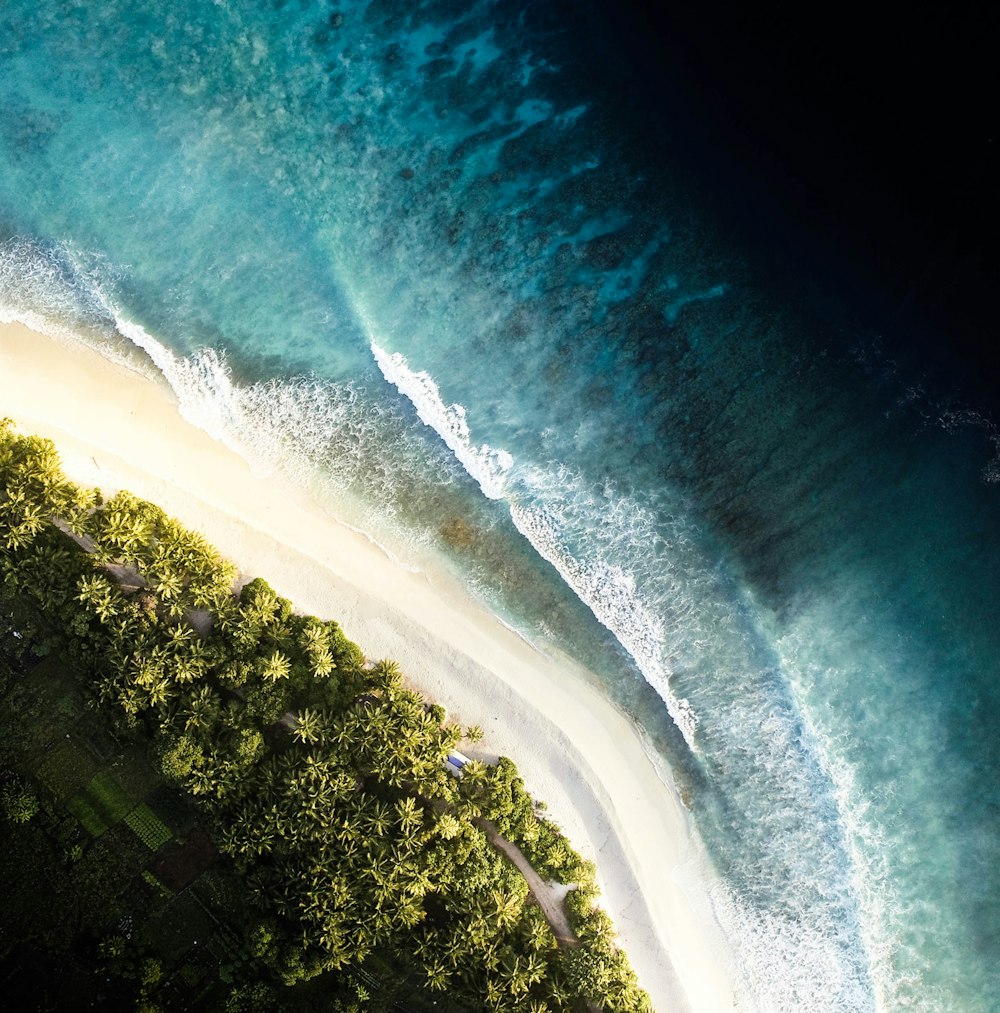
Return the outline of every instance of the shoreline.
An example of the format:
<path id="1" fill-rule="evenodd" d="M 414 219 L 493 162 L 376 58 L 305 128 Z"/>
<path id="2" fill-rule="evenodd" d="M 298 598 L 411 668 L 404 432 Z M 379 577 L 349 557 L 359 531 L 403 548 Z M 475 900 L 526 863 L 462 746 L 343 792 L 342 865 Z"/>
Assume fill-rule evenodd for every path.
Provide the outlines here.
<path id="1" fill-rule="evenodd" d="M 441 572 L 414 572 L 399 566 L 365 536 L 343 525 L 289 483 L 256 474 L 244 458 L 181 418 L 169 387 L 116 364 L 81 344 L 48 337 L 18 324 L 0 324 L 0 417 L 11 416 L 20 430 L 53 439 L 69 478 L 111 493 L 122 487 L 157 504 L 186 525 L 199 531 L 247 576 L 262 576 L 299 610 L 337 621 L 369 656 L 396 659 L 408 681 L 465 725 L 480 724 L 486 733 L 480 747 L 468 751 L 488 761 L 503 753 L 515 761 L 530 793 L 544 802 L 579 853 L 596 862 L 602 901 L 639 978 L 658 1010 L 720 1011 L 737 1009 L 734 987 L 735 958 L 711 910 L 707 889 L 712 874 L 677 795 L 660 777 L 634 725 L 591 686 L 579 665 L 566 656 L 543 654 L 463 593 L 458 581 Z"/>

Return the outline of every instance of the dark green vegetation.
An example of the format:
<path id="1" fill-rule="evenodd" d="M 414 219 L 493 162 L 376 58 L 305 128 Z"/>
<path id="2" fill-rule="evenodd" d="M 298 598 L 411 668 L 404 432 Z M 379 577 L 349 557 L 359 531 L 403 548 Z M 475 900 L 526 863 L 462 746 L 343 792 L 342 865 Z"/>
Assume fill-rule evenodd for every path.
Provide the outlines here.
<path id="1" fill-rule="evenodd" d="M 649 1005 L 595 900 L 594 871 L 539 812 L 510 761 L 469 763 L 457 779 L 442 764 L 463 733 L 404 683 L 394 662 L 370 665 L 335 623 L 300 615 L 259 578 L 234 593 L 235 570 L 204 541 L 150 505 L 122 492 L 107 501 L 64 480 L 53 445 L 0 424 L 0 646 L 3 922 L 0 926 L 0 979 L 31 1008 L 65 1008 L 84 994 L 107 1008 L 257 1010 L 647 1010 Z M 578 941 L 557 941 L 521 875 L 487 840 L 483 820 L 491 820 L 545 877 L 576 884 L 565 905 Z"/>

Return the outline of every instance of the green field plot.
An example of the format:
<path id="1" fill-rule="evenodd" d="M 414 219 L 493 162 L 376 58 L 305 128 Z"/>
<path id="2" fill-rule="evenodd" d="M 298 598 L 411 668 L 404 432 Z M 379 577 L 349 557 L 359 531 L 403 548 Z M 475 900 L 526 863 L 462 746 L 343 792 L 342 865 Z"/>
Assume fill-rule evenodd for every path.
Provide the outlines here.
<path id="1" fill-rule="evenodd" d="M 68 810 L 92 836 L 97 837 L 122 820 L 134 808 L 134 802 L 108 771 L 101 771 L 89 779 L 85 789 L 69 799 L 66 804 Z"/>
<path id="2" fill-rule="evenodd" d="M 109 825 L 84 794 L 78 794 L 69 799 L 66 804 L 67 810 L 76 818 L 86 831 L 94 837 L 99 837 L 108 829 Z"/>
<path id="3" fill-rule="evenodd" d="M 66 739 L 51 752 L 37 768 L 37 776 L 52 792 L 60 800 L 80 791 L 93 776 L 97 768 L 97 762 L 73 740 Z"/>
<path id="4" fill-rule="evenodd" d="M 171 831 L 146 803 L 141 803 L 125 816 L 125 822 L 146 846 L 151 850 L 155 851 L 170 840 L 173 836 Z"/>
<path id="5" fill-rule="evenodd" d="M 164 786 L 162 777 L 149 763 L 144 749 L 134 744 L 124 748 L 114 766 L 115 777 L 128 793 L 137 800 L 148 798 L 149 794 Z"/>
<path id="6" fill-rule="evenodd" d="M 133 808 L 134 802 L 110 772 L 105 770 L 98 773 L 92 778 L 87 787 L 87 794 L 106 815 L 110 823 L 116 823 L 126 816 Z"/>

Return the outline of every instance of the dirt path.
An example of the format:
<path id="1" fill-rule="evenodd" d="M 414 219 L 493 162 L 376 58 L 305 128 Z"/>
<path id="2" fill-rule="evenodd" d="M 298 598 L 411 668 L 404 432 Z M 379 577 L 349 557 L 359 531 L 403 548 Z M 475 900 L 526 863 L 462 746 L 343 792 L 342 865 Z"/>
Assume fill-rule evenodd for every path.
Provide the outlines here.
<path id="1" fill-rule="evenodd" d="M 564 910 L 563 901 L 570 888 L 563 884 L 548 882 L 542 879 L 519 848 L 500 834 L 495 824 L 485 819 L 479 819 L 475 822 L 484 830 L 490 843 L 507 857 L 518 869 L 524 877 L 532 894 L 539 905 L 559 944 L 574 947 L 579 946 L 579 940 L 571 928 Z"/>

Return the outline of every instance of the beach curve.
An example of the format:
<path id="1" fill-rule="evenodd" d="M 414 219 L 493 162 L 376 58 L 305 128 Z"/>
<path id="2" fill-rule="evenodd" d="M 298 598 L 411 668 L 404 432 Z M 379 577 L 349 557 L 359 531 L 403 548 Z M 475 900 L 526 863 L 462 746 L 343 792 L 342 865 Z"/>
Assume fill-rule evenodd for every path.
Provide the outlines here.
<path id="1" fill-rule="evenodd" d="M 405 571 L 363 536 L 342 525 L 300 491 L 270 476 L 257 475 L 242 457 L 181 418 L 170 388 L 114 363 L 83 345 L 43 335 L 13 323 L 0 325 L 0 416 L 12 416 L 19 428 L 54 440 L 70 478 L 110 493 L 122 487 L 156 503 L 185 524 L 200 531 L 247 575 L 261 575 L 299 609 L 337 620 L 369 655 L 395 658 L 411 682 L 465 724 L 481 724 L 486 734 L 477 756 L 514 758 L 530 792 L 542 800 L 582 856 L 596 861 L 603 902 L 638 975 L 658 1010 L 716 1011 L 736 1009 L 735 959 L 712 912 L 708 894 L 710 872 L 685 810 L 648 755 L 636 727 L 593 687 L 592 678 L 571 659 L 536 651 L 470 598 L 447 573 Z"/>

